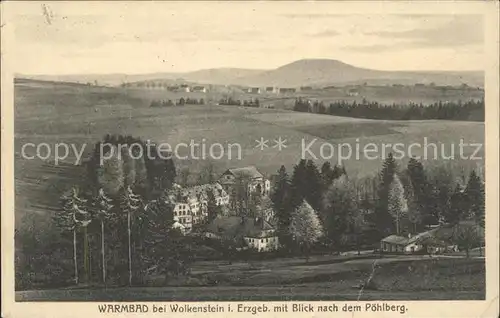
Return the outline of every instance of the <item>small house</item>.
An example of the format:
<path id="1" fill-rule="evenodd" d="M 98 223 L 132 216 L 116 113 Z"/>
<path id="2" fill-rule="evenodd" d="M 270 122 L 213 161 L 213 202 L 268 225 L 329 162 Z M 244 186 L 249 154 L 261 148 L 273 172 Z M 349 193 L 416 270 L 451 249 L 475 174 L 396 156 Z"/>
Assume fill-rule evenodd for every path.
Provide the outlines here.
<path id="1" fill-rule="evenodd" d="M 408 242 L 408 240 L 406 237 L 395 235 L 391 235 L 387 237 L 386 237 L 381 240 L 381 244 L 380 248 L 382 252 L 395 253 L 403 253 Z"/>
<path id="2" fill-rule="evenodd" d="M 268 222 L 261 218 L 252 218 L 236 216 L 230 216 L 226 217 L 218 217 L 205 227 L 205 236 L 209 238 L 223 240 L 231 240 L 241 247 L 254 249 L 259 252 L 264 252 L 277 250 L 279 246 L 279 240 L 276 234 L 275 228 Z"/>
<path id="3" fill-rule="evenodd" d="M 295 93 L 296 91 L 296 89 L 294 88 L 280 88 L 279 91 L 279 93 L 284 94 L 288 94 Z"/>
<path id="4" fill-rule="evenodd" d="M 195 86 L 192 88 L 192 92 L 199 92 L 206 93 L 207 91 L 206 87 L 204 86 Z"/>
<path id="5" fill-rule="evenodd" d="M 252 94 L 259 94 L 261 93 L 261 89 L 257 87 L 254 87 L 250 88 L 248 92 Z"/>
<path id="6" fill-rule="evenodd" d="M 279 91 L 277 87 L 269 86 L 265 88 L 265 92 L 267 93 L 274 94 L 278 93 L 278 91 Z"/>
<path id="7" fill-rule="evenodd" d="M 358 90 L 353 88 L 354 89 L 350 89 L 347 91 L 347 95 L 350 96 L 359 96 L 359 92 Z"/>

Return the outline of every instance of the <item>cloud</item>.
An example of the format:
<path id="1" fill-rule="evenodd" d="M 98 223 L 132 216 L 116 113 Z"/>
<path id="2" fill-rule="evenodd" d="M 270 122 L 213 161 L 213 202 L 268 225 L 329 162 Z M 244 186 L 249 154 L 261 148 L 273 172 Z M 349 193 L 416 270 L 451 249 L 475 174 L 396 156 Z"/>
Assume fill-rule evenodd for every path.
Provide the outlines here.
<path id="1" fill-rule="evenodd" d="M 406 43 L 402 42 L 399 44 L 406 44 L 407 47 L 457 47 L 483 44 L 484 40 L 484 33 L 483 22 L 481 16 L 475 15 L 456 15 L 447 21 L 436 26 L 424 28 L 417 28 L 400 31 L 376 31 L 364 32 L 365 35 L 374 36 L 383 38 L 404 40 L 408 41 Z M 421 17 L 422 24 L 425 24 L 426 18 Z"/>

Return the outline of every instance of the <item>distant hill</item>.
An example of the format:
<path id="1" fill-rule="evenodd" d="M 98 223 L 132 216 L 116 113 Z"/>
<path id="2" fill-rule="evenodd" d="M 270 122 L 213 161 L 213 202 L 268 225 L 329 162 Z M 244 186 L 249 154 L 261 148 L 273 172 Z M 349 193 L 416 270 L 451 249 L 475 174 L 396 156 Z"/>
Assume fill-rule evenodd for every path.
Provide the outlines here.
<path id="1" fill-rule="evenodd" d="M 304 59 L 285 65 L 274 70 L 265 71 L 255 75 L 236 79 L 235 84 L 244 85 L 260 85 L 269 86 L 274 85 L 282 87 L 295 87 L 308 85 L 317 86 L 354 84 L 360 84 L 366 82 L 372 84 L 397 84 L 412 85 L 418 83 L 434 83 L 438 85 L 459 85 L 464 83 L 474 86 L 483 86 L 483 76 L 481 72 L 420 72 L 398 71 L 383 71 L 360 68 L 336 60 L 322 59 Z"/>
<path id="2" fill-rule="evenodd" d="M 484 87 L 483 72 L 477 71 L 460 72 L 450 71 L 424 71 L 420 72 L 410 71 L 385 71 L 355 67 L 337 60 L 329 59 L 302 59 L 272 70 L 265 70 L 234 68 L 220 68 L 208 69 L 184 73 L 120 74 L 56 75 L 34 75 L 18 74 L 17 77 L 55 81 L 87 83 L 97 83 L 101 85 L 119 85 L 123 83 L 158 80 L 182 80 L 196 83 L 222 85 L 298 87 L 303 86 L 349 85 L 366 83 L 374 85 L 391 85 L 395 84 L 410 85 L 418 83 L 442 85 L 456 85 L 467 84 L 472 86 Z"/>

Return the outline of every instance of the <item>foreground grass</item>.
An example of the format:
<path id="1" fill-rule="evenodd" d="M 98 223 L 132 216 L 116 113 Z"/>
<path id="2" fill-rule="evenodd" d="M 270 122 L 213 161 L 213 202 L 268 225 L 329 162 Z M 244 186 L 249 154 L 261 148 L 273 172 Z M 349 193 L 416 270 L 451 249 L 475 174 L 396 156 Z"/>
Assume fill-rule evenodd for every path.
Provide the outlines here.
<path id="1" fill-rule="evenodd" d="M 193 267 L 199 271 L 188 278 L 193 286 L 172 286 L 117 288 L 22 291 L 16 293 L 16 301 L 50 300 L 114 300 L 118 301 L 133 300 L 182 300 L 186 301 L 204 300 L 357 300 L 395 300 L 399 299 L 412 300 L 426 299 L 431 300 L 485 299 L 485 266 L 484 259 L 410 257 L 367 258 L 345 259 L 335 260 L 331 255 L 307 262 L 296 259 L 281 259 L 255 262 L 251 264 L 242 262 L 232 264 L 214 263 L 209 273 L 208 264 L 198 264 Z M 357 286 L 368 278 L 375 262 L 374 279 L 376 289 L 365 290 L 361 293 Z M 210 280 L 218 282 L 212 286 L 203 286 Z M 169 282 L 180 284 L 181 280 Z M 205 267 L 205 273 L 199 272 Z"/>

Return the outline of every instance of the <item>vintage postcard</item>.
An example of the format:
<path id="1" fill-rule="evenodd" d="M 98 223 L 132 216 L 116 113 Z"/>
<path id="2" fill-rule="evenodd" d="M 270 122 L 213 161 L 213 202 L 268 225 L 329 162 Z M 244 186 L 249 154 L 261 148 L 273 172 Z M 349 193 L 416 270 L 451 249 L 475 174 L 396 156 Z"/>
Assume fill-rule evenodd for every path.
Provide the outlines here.
<path id="1" fill-rule="evenodd" d="M 106 315 L 168 317 L 204 315 L 254 317 L 314 316 L 447 317 L 498 317 L 499 117 L 499 3 L 494 1 L 398 2 L 330 2 L 88 1 L 71 2 L 7 1 L 2 3 L 2 317 L 97 317 Z"/>

